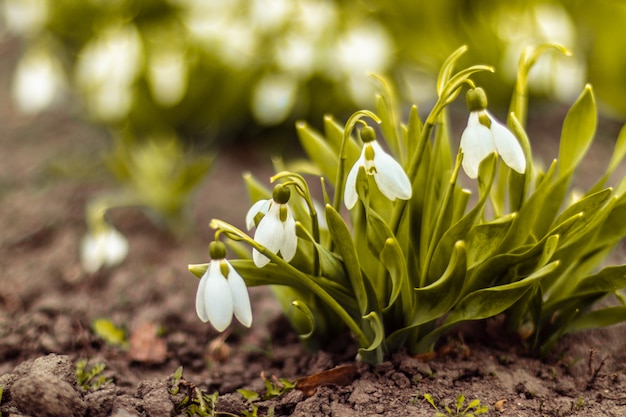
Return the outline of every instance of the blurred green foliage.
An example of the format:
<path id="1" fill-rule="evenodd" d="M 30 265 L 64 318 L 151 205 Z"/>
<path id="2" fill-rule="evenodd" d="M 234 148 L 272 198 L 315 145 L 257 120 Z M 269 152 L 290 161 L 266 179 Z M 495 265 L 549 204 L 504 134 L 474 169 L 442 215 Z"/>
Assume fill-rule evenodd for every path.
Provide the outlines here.
<path id="1" fill-rule="evenodd" d="M 45 78 L 59 87 L 57 93 L 78 97 L 84 105 L 79 107 L 86 117 L 110 126 L 130 126 L 139 134 L 171 128 L 186 137 L 234 136 L 255 125 L 279 125 L 300 118 L 315 120 L 324 112 L 342 115 L 356 107 L 371 107 L 375 85 L 365 76 L 369 72 L 385 74 L 396 83 L 406 102 L 425 102 L 437 72 L 446 57 L 461 44 L 471 47 L 462 64 L 481 62 L 502 69 L 495 75 L 480 76 L 478 81 L 488 89 L 492 104 L 507 105 L 518 59 L 524 47 L 547 42 L 560 43 L 573 52 L 573 57 L 546 56 L 536 66 L 530 84 L 532 94 L 571 102 L 586 81 L 593 83 L 605 110 L 621 117 L 626 116 L 625 46 L 619 34 L 626 19 L 626 5 L 619 1 L 546 0 L 526 1 L 477 0 L 397 1 L 391 6 L 379 0 L 364 0 L 359 2 L 304 0 L 205 1 L 201 0 L 6 0 L 2 6 L 8 30 L 25 38 L 23 60 L 30 56 L 30 65 L 17 65 L 15 83 L 19 85 L 20 73 L 39 76 L 40 95 Z M 54 100 L 50 97 L 36 105 L 21 104 L 21 108 L 35 112 Z M 33 91 L 23 86 L 18 102 L 33 101 Z M 35 71 L 34 51 L 45 51 L 45 58 L 39 57 L 39 71 Z"/>

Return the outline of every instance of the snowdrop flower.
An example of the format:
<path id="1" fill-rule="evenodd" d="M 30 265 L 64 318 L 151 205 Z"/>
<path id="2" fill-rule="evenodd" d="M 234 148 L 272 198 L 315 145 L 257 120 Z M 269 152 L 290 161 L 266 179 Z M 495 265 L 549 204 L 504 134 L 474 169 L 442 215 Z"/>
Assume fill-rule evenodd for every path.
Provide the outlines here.
<path id="1" fill-rule="evenodd" d="M 200 281 L 196 297 L 196 311 L 199 318 L 204 322 L 209 322 L 220 332 L 224 331 L 231 323 L 233 314 L 244 326 L 251 327 L 252 317 L 250 301 L 246 285 L 242 277 L 225 258 L 226 252 L 225 245 L 221 242 L 215 241 L 210 244 L 210 255 L 212 260 Z"/>
<path id="2" fill-rule="evenodd" d="M 467 90 L 467 105 L 470 112 L 467 126 L 463 132 L 461 138 L 460 147 L 463 153 L 462 165 L 465 172 L 470 178 L 475 179 L 478 175 L 478 169 L 480 162 L 490 154 L 496 152 L 510 168 L 520 173 L 524 173 L 526 168 L 526 160 L 522 149 L 516 138 L 508 129 L 486 110 L 487 100 L 484 90 L 480 88 Z"/>
<path id="3" fill-rule="evenodd" d="M 281 185 L 277 185 L 274 190 L 272 199 L 258 201 L 249 210 L 246 217 L 246 224 L 249 231 L 255 225 L 255 216 L 260 213 L 264 214 L 257 227 L 254 238 L 258 243 L 275 253 L 280 252 L 285 261 L 290 261 L 296 253 L 297 246 L 296 225 L 295 220 L 287 203 L 290 197 L 290 192 L 288 188 Z M 253 249 L 253 259 L 256 266 L 260 268 L 266 265 L 270 260 L 255 249 Z"/>
<path id="4" fill-rule="evenodd" d="M 87 234 L 82 240 L 80 246 L 80 257 L 82 266 L 85 271 L 89 273 L 93 273 L 99 270 L 103 266 L 108 267 L 120 264 L 127 256 L 129 247 L 127 239 L 117 230 L 109 225 L 106 226 L 92 233 Z"/>
<path id="5" fill-rule="evenodd" d="M 382 149 L 375 136 L 375 132 L 373 128 L 367 126 L 361 129 L 361 137 L 364 143 L 360 157 L 352 167 L 346 179 L 344 198 L 344 203 L 348 209 L 352 209 L 356 203 L 358 198 L 356 188 L 356 183 L 359 170 L 362 166 L 367 174 L 373 176 L 378 187 L 384 196 L 393 202 L 396 198 L 407 200 L 412 196 L 412 189 L 411 184 L 406 174 L 400 164 Z"/>

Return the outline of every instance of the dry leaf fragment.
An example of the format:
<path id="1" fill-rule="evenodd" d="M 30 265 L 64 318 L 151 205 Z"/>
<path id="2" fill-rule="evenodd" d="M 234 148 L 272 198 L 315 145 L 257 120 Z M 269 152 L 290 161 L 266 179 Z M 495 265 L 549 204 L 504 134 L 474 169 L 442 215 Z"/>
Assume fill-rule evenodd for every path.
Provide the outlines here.
<path id="1" fill-rule="evenodd" d="M 504 411 L 504 403 L 508 400 L 504 399 L 500 399 L 502 400 L 498 400 L 494 405 L 494 409 L 497 411 L 502 412 Z"/>
<path id="2" fill-rule="evenodd" d="M 309 397 L 313 395 L 318 387 L 332 385 L 342 386 L 351 383 L 356 373 L 357 369 L 355 365 L 341 365 L 334 368 L 327 370 L 308 376 L 303 377 L 296 380 L 296 389 L 302 391 L 305 397 Z"/>
<path id="3" fill-rule="evenodd" d="M 144 363 L 157 364 L 166 362 L 167 356 L 167 345 L 165 340 L 158 335 L 158 327 L 155 323 L 147 322 L 137 327 L 131 334 L 129 340 L 130 344 L 128 353 L 131 360 Z"/>

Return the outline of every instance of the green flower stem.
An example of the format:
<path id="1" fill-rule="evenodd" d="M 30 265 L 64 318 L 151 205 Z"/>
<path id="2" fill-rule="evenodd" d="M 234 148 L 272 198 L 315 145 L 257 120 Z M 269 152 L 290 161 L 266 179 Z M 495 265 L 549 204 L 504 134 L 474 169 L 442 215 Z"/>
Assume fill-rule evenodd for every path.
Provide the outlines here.
<path id="1" fill-rule="evenodd" d="M 377 123 L 380 124 L 381 122 L 380 118 L 372 112 L 367 110 L 361 110 L 354 113 L 348 120 L 345 126 L 344 131 L 343 138 L 340 149 L 336 181 L 335 182 L 335 194 L 333 203 L 333 207 L 338 213 L 340 210 L 341 202 L 343 198 L 345 175 L 345 162 L 347 158 L 346 151 L 346 145 L 350 138 L 352 131 L 361 118 L 365 117 L 369 117 Z"/>
<path id="2" fill-rule="evenodd" d="M 552 49 L 560 52 L 566 56 L 572 56 L 571 52 L 562 45 L 555 43 L 545 43 L 534 47 L 527 47 L 520 56 L 517 72 L 517 76 L 514 93 L 511 99 L 509 109 L 509 113 L 514 113 L 523 129 L 526 127 L 528 100 L 528 74 L 539 58 L 542 54 Z"/>
<path id="3" fill-rule="evenodd" d="M 242 231 L 227 223 L 213 218 L 210 224 L 211 227 L 227 235 L 231 239 L 239 241 L 243 241 L 251 246 L 267 257 L 278 266 L 287 270 L 294 276 L 294 278 L 299 280 L 301 284 L 327 304 L 340 318 L 348 327 L 354 335 L 359 346 L 367 348 L 370 344 L 367 338 L 359 326 L 345 309 L 317 283 L 307 274 L 303 273 L 299 270 L 291 265 L 280 257 L 259 244 Z"/>
<path id="4" fill-rule="evenodd" d="M 300 175 L 290 172 L 282 171 L 269 179 L 272 183 L 281 178 L 295 178 L 282 184 L 285 186 L 293 185 L 297 192 L 304 200 L 307 205 L 311 221 L 312 237 L 313 241 L 318 244 L 320 243 L 320 236 L 318 215 L 313 202 L 308 185 L 304 178 Z M 320 271 L 320 255 L 317 249 L 314 252 L 313 269 L 315 276 L 319 275 Z"/>

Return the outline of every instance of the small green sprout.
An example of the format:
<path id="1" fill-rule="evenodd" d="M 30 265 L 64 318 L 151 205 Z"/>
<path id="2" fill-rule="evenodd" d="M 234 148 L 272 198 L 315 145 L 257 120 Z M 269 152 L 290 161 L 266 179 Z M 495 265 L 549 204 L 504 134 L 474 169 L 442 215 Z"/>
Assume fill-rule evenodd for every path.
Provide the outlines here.
<path id="1" fill-rule="evenodd" d="M 126 336 L 126 331 L 122 328 L 115 325 L 110 319 L 100 318 L 94 320 L 91 325 L 92 329 L 97 336 L 111 346 L 116 346 L 124 349 L 128 348 L 129 343 Z"/>
<path id="2" fill-rule="evenodd" d="M 173 374 L 170 384 L 169 393 L 174 396 L 180 393 L 181 387 L 186 389 L 186 394 L 177 406 L 177 410 L 185 412 L 188 416 L 213 417 L 223 415 L 231 415 L 228 413 L 221 413 L 216 411 L 216 406 L 219 396 L 217 391 L 211 394 L 206 393 L 200 389 L 194 384 L 188 381 L 183 378 L 183 368 L 181 365 Z"/>
<path id="3" fill-rule="evenodd" d="M 476 399 L 469 402 L 469 403 L 464 409 L 465 397 L 462 393 L 456 399 L 454 409 L 452 409 L 447 405 L 444 406 L 445 413 L 440 411 L 440 407 L 437 406 L 431 395 L 426 393 L 423 396 L 426 401 L 436 410 L 436 417 L 445 417 L 449 416 L 460 417 L 470 417 L 488 413 L 489 407 L 480 405 L 480 400 Z"/>
<path id="4" fill-rule="evenodd" d="M 112 381 L 113 380 L 102 375 L 101 374 L 106 367 L 103 363 L 98 363 L 92 366 L 88 367 L 88 359 L 82 359 L 77 363 L 75 372 L 78 386 L 85 390 L 97 390 L 104 385 Z"/>

